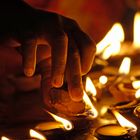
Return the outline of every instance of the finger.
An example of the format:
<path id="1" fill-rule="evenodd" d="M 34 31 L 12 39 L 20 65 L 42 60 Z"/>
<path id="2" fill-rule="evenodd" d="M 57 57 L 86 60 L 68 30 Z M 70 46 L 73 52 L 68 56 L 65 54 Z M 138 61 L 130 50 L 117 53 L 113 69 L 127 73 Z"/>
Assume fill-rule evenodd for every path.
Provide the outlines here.
<path id="1" fill-rule="evenodd" d="M 51 58 L 47 58 L 49 59 L 46 59 L 40 62 L 38 65 L 39 72 L 41 73 L 41 92 L 43 96 L 44 103 L 48 106 L 50 106 L 50 101 L 51 101 L 50 99 L 49 92 L 52 86 L 51 83 Z"/>
<path id="2" fill-rule="evenodd" d="M 52 86 L 55 87 L 61 87 L 63 83 L 64 73 L 66 65 L 67 57 L 68 41 L 66 34 L 62 32 L 63 33 L 56 33 L 58 34 L 53 36 L 55 36 L 54 38 L 50 40 L 50 44 L 52 48 L 52 53 L 51 51 L 52 57 Z"/>
<path id="3" fill-rule="evenodd" d="M 70 96 L 73 101 L 78 101 L 82 100 L 83 94 L 83 87 L 82 82 L 81 71 L 80 56 L 76 45 L 73 39 L 71 37 L 69 40 L 69 47 L 68 58 L 67 73 L 68 88 Z"/>
<path id="4" fill-rule="evenodd" d="M 96 46 L 94 42 L 89 38 L 89 36 L 79 29 L 77 29 L 73 34 L 75 40 L 79 48 L 81 61 L 81 67 L 82 73 L 83 75 L 87 73 L 91 69 L 94 59 L 96 50 Z"/>
<path id="5" fill-rule="evenodd" d="M 36 62 L 36 57 L 37 45 L 37 41 L 36 39 L 32 39 L 27 41 L 26 41 L 22 44 L 23 48 L 23 60 L 24 74 L 29 77 L 30 77 L 34 74 L 35 70 Z"/>
<path id="6" fill-rule="evenodd" d="M 64 23 L 65 32 L 69 34 L 70 33 L 73 37 L 79 49 L 81 61 L 81 67 L 82 71 L 81 69 L 83 75 L 87 73 L 90 69 L 93 63 L 94 58 L 95 56 L 96 48 L 95 44 L 88 35 L 83 32 L 79 26 L 74 20 L 63 17 Z"/>

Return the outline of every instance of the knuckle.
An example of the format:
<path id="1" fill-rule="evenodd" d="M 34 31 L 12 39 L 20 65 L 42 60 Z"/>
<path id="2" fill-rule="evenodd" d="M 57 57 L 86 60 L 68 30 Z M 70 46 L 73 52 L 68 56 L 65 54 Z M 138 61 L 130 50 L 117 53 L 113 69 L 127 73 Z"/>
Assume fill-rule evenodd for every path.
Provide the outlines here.
<path id="1" fill-rule="evenodd" d="M 80 56 L 78 51 L 74 51 L 73 54 L 73 59 L 77 60 L 80 59 Z"/>
<path id="2" fill-rule="evenodd" d="M 68 40 L 68 38 L 65 32 L 55 32 L 54 36 L 56 40 L 61 40 L 59 41 L 64 40 Z"/>
<path id="3" fill-rule="evenodd" d="M 53 69 L 56 73 L 63 74 L 65 69 L 65 63 L 66 63 L 64 59 L 63 59 L 59 61 L 53 65 Z"/>

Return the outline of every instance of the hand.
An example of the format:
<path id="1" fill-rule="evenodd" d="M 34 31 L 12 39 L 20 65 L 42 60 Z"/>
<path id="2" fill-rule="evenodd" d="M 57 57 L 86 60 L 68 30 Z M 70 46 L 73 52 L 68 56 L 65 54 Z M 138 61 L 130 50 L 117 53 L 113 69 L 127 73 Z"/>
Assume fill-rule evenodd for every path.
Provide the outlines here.
<path id="1" fill-rule="evenodd" d="M 68 84 L 68 90 L 71 98 L 75 101 L 81 101 L 83 93 L 82 80 L 82 75 L 87 73 L 90 69 L 92 65 L 94 57 L 95 51 L 95 46 L 92 41 L 80 28 L 74 20 L 64 17 L 55 13 L 41 11 L 32 8 L 21 1 L 15 1 L 9 5 L 7 9 L 1 9 L 2 18 L 4 17 L 0 23 L 0 30 L 2 37 L 3 42 L 9 40 L 7 39 L 16 41 L 21 48 L 22 51 L 24 71 L 25 75 L 29 77 L 33 75 L 35 71 L 36 64 L 37 58 L 37 50 L 39 46 L 44 45 L 49 46 L 50 50 L 51 69 L 50 74 L 50 86 L 49 88 L 53 87 L 57 88 L 63 86 L 64 77 Z M 17 2 L 17 7 L 15 6 Z M 47 69 L 44 70 L 48 71 Z"/>
<path id="2" fill-rule="evenodd" d="M 42 101 L 42 97 L 38 91 L 34 89 L 40 89 L 40 84 L 41 80 L 39 75 L 37 74 L 29 78 L 22 75 L 22 68 L 21 70 L 22 63 L 22 59 L 20 54 L 13 48 L 8 48 L 0 47 L 0 66 L 4 66 L 2 71 L 0 71 L 0 108 L 1 115 L 0 116 L 0 121 L 9 119 L 9 117 L 11 121 L 18 122 L 22 122 L 31 120 L 48 119 L 50 118 L 44 114 L 44 110 L 42 108 L 43 103 Z M 55 112 L 53 113 L 60 113 L 67 116 L 71 116 L 75 115 L 84 111 L 85 107 L 84 103 L 82 102 L 75 102 L 71 100 L 67 91 L 63 88 L 60 89 L 52 88 L 49 90 L 49 94 L 45 94 L 47 102 L 46 101 L 47 106 L 44 107 L 48 109 L 48 110 L 53 111 Z M 39 69 L 43 63 L 43 61 L 46 66 L 48 66 L 47 70 L 52 66 L 48 64 L 45 60 L 49 60 L 50 59 L 46 57 L 48 52 L 47 47 L 39 47 L 37 53 L 37 58 L 38 60 L 37 65 L 37 69 Z M 18 115 L 14 116 L 13 115 L 13 111 L 18 112 Z M 44 78 L 50 76 L 47 72 Z M 42 79 L 42 83 L 45 83 L 45 79 Z M 7 113 L 7 109 L 11 111 Z M 42 89 L 46 88 L 46 86 L 45 85 Z M 33 111 L 29 111 L 30 108 Z M 18 111 L 22 109 L 22 112 Z M 31 114 L 35 114 L 33 115 L 33 119 Z M 21 93 L 23 94 L 18 94 Z M 15 107 L 16 104 L 16 109 Z M 28 110 L 27 107 L 29 108 Z"/>

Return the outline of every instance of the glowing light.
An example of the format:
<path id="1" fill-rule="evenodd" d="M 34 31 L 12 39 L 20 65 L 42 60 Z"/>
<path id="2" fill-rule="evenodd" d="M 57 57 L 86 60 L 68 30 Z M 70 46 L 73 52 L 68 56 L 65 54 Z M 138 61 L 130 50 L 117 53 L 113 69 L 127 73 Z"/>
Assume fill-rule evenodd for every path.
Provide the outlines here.
<path id="1" fill-rule="evenodd" d="M 107 47 L 103 52 L 101 56 L 102 58 L 102 59 L 106 60 L 110 58 L 113 53 L 113 50 L 111 46 Z"/>
<path id="2" fill-rule="evenodd" d="M 133 81 L 132 84 L 133 88 L 135 89 L 139 89 L 140 87 L 140 80 L 135 80 L 137 81 Z"/>
<path id="3" fill-rule="evenodd" d="M 119 73 L 121 74 L 125 74 L 125 75 L 129 74 L 130 70 L 131 63 L 131 59 L 129 57 L 125 57 L 122 62 L 119 69 Z"/>
<path id="4" fill-rule="evenodd" d="M 136 131 L 137 131 L 137 127 L 132 123 L 129 121 L 118 112 L 114 110 L 113 113 L 121 126 L 127 128 L 132 128 Z"/>
<path id="5" fill-rule="evenodd" d="M 67 129 L 68 131 L 72 129 L 73 127 L 72 123 L 69 121 L 63 118 L 56 115 L 52 113 L 47 111 L 55 120 L 63 124 L 64 127 L 66 131 Z"/>
<path id="6" fill-rule="evenodd" d="M 100 111 L 100 116 L 102 116 L 106 114 L 108 110 L 108 106 L 103 106 Z"/>
<path id="7" fill-rule="evenodd" d="M 35 138 L 37 138 L 39 140 L 47 140 L 43 135 L 39 133 L 32 129 L 30 129 L 29 134 L 30 132 L 30 137 Z"/>
<path id="8" fill-rule="evenodd" d="M 86 92 L 90 93 L 91 94 L 93 95 L 91 96 L 96 96 L 97 92 L 95 87 L 92 81 L 88 76 L 86 79 Z"/>
<path id="9" fill-rule="evenodd" d="M 135 94 L 135 98 L 138 99 L 140 98 L 140 89 L 138 89 Z"/>
<path id="10" fill-rule="evenodd" d="M 140 48 L 140 34 L 139 36 L 140 30 L 140 12 L 138 12 L 135 14 L 134 21 L 134 41 L 133 41 L 135 49 L 136 48 Z"/>
<path id="11" fill-rule="evenodd" d="M 84 91 L 83 101 L 84 101 L 86 105 L 89 109 L 90 115 L 94 118 L 96 118 L 98 115 L 98 113 L 96 109 L 93 105 L 86 92 Z"/>
<path id="12" fill-rule="evenodd" d="M 99 77 L 99 82 L 104 85 L 108 82 L 108 78 L 105 76 L 103 75 Z"/>
<path id="13" fill-rule="evenodd" d="M 10 140 L 10 139 L 4 136 L 3 137 L 2 135 L 1 140 Z"/>
<path id="14" fill-rule="evenodd" d="M 100 53 L 104 52 L 105 49 L 110 45 L 111 45 L 111 48 L 112 54 L 118 54 L 118 53 L 120 50 L 120 42 L 123 42 L 124 40 L 124 32 L 122 27 L 120 23 L 115 23 L 106 35 L 97 45 L 97 50 L 96 54 L 100 54 Z"/>

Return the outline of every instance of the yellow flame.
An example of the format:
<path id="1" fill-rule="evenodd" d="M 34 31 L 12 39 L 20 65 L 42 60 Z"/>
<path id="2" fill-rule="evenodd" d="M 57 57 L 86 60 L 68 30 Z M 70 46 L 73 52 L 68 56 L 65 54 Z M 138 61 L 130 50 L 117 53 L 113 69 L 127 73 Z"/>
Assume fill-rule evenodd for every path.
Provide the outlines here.
<path id="1" fill-rule="evenodd" d="M 66 131 L 67 130 L 71 130 L 73 127 L 72 123 L 69 121 L 63 118 L 56 115 L 52 113 L 47 111 L 55 120 L 63 124 L 63 125 Z"/>
<path id="2" fill-rule="evenodd" d="M 109 107 L 107 106 L 103 106 L 102 108 L 101 106 L 100 115 L 101 116 L 102 116 L 106 114 L 108 110 Z"/>
<path id="3" fill-rule="evenodd" d="M 113 113 L 115 116 L 117 120 L 122 127 L 131 128 L 135 129 L 136 131 L 137 129 L 137 128 L 134 124 L 129 121 L 118 112 L 114 110 Z"/>
<path id="4" fill-rule="evenodd" d="M 113 53 L 113 50 L 111 46 L 107 47 L 103 52 L 101 56 L 102 58 L 102 59 L 106 60 L 110 58 Z"/>
<path id="5" fill-rule="evenodd" d="M 133 81 L 132 84 L 133 88 L 135 89 L 139 89 L 140 87 L 140 80 L 135 80 L 137 81 Z"/>
<path id="6" fill-rule="evenodd" d="M 91 96 L 96 96 L 97 92 L 95 87 L 92 81 L 88 76 L 86 79 L 86 92 L 90 93 L 91 94 L 93 95 Z"/>
<path id="7" fill-rule="evenodd" d="M 106 49 L 105 48 L 101 56 L 102 58 L 102 59 L 106 60 L 110 58 L 112 56 L 116 55 L 120 52 L 121 46 L 121 42 L 117 41 L 112 42 Z"/>
<path id="8" fill-rule="evenodd" d="M 140 48 L 140 34 L 139 36 L 140 30 L 140 12 L 138 12 L 135 14 L 134 21 L 134 41 L 133 41 L 135 49 L 136 48 Z"/>
<path id="9" fill-rule="evenodd" d="M 121 74 L 125 74 L 125 75 L 129 74 L 130 70 L 131 63 L 131 59 L 129 57 L 125 57 L 122 62 L 119 69 L 119 73 Z"/>
<path id="10" fill-rule="evenodd" d="M 138 99 L 140 98 L 140 89 L 138 89 L 135 94 L 135 98 Z"/>
<path id="11" fill-rule="evenodd" d="M 99 77 L 99 82 L 104 85 L 108 82 L 108 80 L 107 76 L 103 75 Z"/>
<path id="12" fill-rule="evenodd" d="M 83 101 L 85 102 L 86 106 L 87 106 L 91 109 L 88 111 L 90 111 L 94 118 L 96 118 L 98 115 L 98 113 L 96 109 L 93 105 L 90 99 L 85 91 L 84 90 Z"/>
<path id="13" fill-rule="evenodd" d="M 113 48 L 112 46 L 111 48 L 115 49 L 117 48 L 117 50 L 117 53 L 119 49 L 120 50 L 120 48 L 118 48 L 117 47 L 119 46 L 115 44 L 117 43 L 115 42 L 119 42 L 119 43 L 124 41 L 124 32 L 122 27 L 120 23 L 115 23 L 106 35 L 97 45 L 97 50 L 96 54 L 98 54 L 102 53 L 105 49 L 105 48 L 111 44 L 113 44 Z"/>
<path id="14" fill-rule="evenodd" d="M 32 129 L 30 129 L 29 134 L 30 132 L 30 137 L 39 139 L 40 140 L 47 140 L 43 135 L 39 133 Z"/>
<path id="15" fill-rule="evenodd" d="M 2 135 L 1 140 L 10 140 L 10 139 L 4 136 L 3 137 Z"/>

